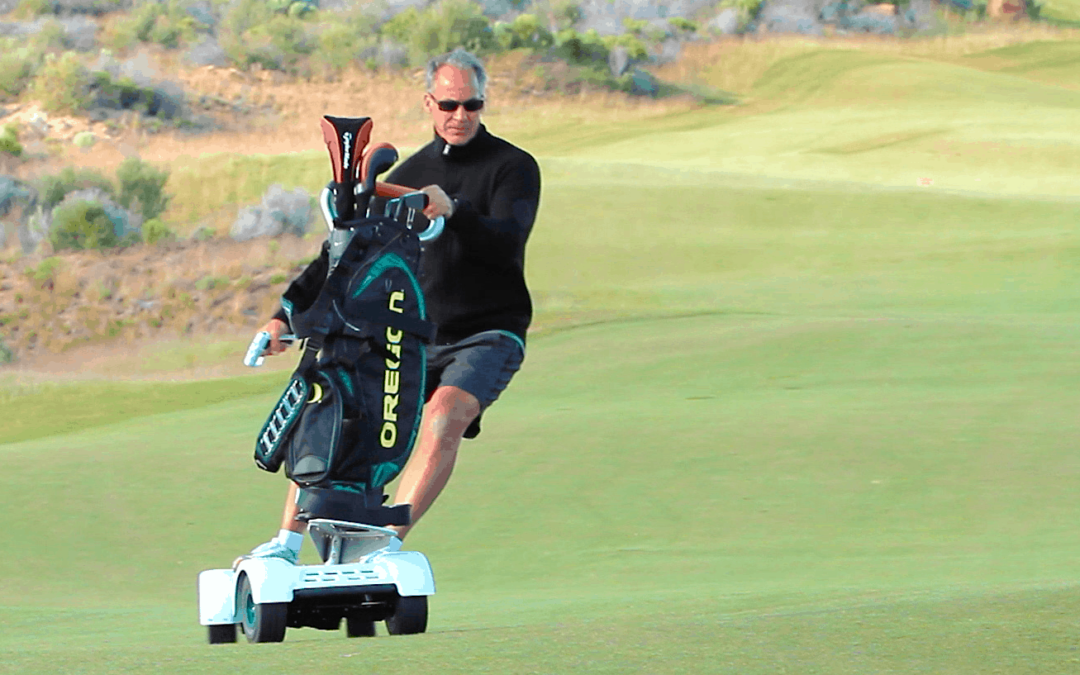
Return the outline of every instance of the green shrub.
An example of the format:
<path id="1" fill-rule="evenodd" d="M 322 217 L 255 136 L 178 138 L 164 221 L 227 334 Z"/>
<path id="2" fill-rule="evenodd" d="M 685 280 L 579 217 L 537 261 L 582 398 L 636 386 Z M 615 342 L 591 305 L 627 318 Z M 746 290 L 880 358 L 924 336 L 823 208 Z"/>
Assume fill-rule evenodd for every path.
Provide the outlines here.
<path id="1" fill-rule="evenodd" d="M 213 239 L 216 235 L 215 231 L 211 228 L 206 226 L 201 226 L 192 233 L 191 238 L 193 241 L 200 242 L 204 242 Z"/>
<path id="2" fill-rule="evenodd" d="M 33 19 L 42 16 L 55 14 L 57 10 L 57 6 L 54 0 L 20 0 L 12 13 L 12 17 L 16 19 L 23 20 Z"/>
<path id="3" fill-rule="evenodd" d="M 59 57 L 54 54 L 46 55 L 44 63 L 34 77 L 30 86 L 30 94 L 40 102 L 43 109 L 50 112 L 78 112 L 85 109 L 89 103 L 90 75 L 73 52 L 66 52 Z"/>
<path id="4" fill-rule="evenodd" d="M 40 284 L 53 280 L 62 263 L 61 259 L 54 256 L 50 256 L 41 261 L 37 268 L 28 268 L 26 272 L 34 281 Z"/>
<path id="5" fill-rule="evenodd" d="M 129 158 L 123 162 L 117 170 L 116 175 L 119 185 L 118 204 L 131 211 L 137 211 L 147 219 L 155 218 L 163 212 L 168 204 L 169 198 L 163 190 L 169 176 L 168 170 L 163 169 L 159 170 L 137 158 Z"/>
<path id="6" fill-rule="evenodd" d="M 532 14 L 520 14 L 510 25 L 510 29 L 515 39 L 515 44 L 510 48 L 521 48 L 542 49 L 554 45 L 554 36 L 544 27 L 536 16 Z"/>
<path id="7" fill-rule="evenodd" d="M 92 92 L 92 98 L 97 105 L 112 109 L 134 109 L 149 113 L 154 105 L 157 94 L 153 88 L 140 86 L 130 78 L 126 77 L 115 78 L 107 71 L 97 71 L 92 74 L 90 88 Z"/>
<path id="8" fill-rule="evenodd" d="M 480 6 L 466 0 L 444 0 L 420 12 L 414 6 L 400 13 L 382 26 L 380 33 L 407 47 L 414 62 L 422 63 L 431 57 L 461 47 L 475 53 L 489 52 L 497 47 L 494 34 L 488 21 L 483 15 Z"/>
<path id="9" fill-rule="evenodd" d="M 668 19 L 668 23 L 677 30 L 688 33 L 693 33 L 699 31 L 699 25 L 697 22 L 680 17 L 675 17 Z"/>
<path id="10" fill-rule="evenodd" d="M 594 65 L 601 64 L 606 69 L 609 50 L 603 40 L 595 30 L 589 30 L 582 34 L 572 29 L 565 29 L 555 35 L 555 55 L 572 64 L 585 65 Z"/>
<path id="11" fill-rule="evenodd" d="M 192 42 L 198 33 L 208 29 L 189 14 L 182 3 L 175 0 L 167 2 L 159 2 L 148 0 L 136 6 L 128 13 L 110 25 L 106 42 L 114 48 L 124 50 L 139 42 L 158 44 L 168 48 L 176 48 Z"/>
<path id="12" fill-rule="evenodd" d="M 220 31 L 223 37 L 230 37 L 237 38 L 252 28 L 267 22 L 273 17 L 274 11 L 262 0 L 238 0 L 230 5 L 228 10 L 222 18 L 220 26 Z"/>
<path id="13" fill-rule="evenodd" d="M 12 125 L 5 125 L 0 130 L 0 153 L 5 153 L 19 158 L 23 152 L 23 148 L 18 139 L 16 128 Z"/>
<path id="14" fill-rule="evenodd" d="M 170 228 L 157 218 L 153 218 L 144 222 L 142 228 L 142 234 L 144 242 L 151 245 L 175 241 L 177 238 L 175 231 Z"/>
<path id="15" fill-rule="evenodd" d="M 39 60 L 28 47 L 16 47 L 11 43 L 7 43 L 0 51 L 0 99 L 15 99 L 27 88 Z"/>
<path id="16" fill-rule="evenodd" d="M 723 8 L 733 8 L 737 10 L 741 22 L 746 22 L 751 20 L 756 17 L 761 7 L 763 0 L 723 0 L 719 6 Z"/>
<path id="17" fill-rule="evenodd" d="M 55 250 L 72 249 L 76 250 L 110 248 L 121 244 L 115 233 L 114 226 L 100 203 L 92 201 L 76 201 L 56 208 L 53 213 L 53 224 L 49 236 Z"/>
<path id="18" fill-rule="evenodd" d="M 361 21 L 351 21 L 331 24 L 322 28 L 318 36 L 318 49 L 311 55 L 317 65 L 330 72 L 340 72 L 358 59 L 364 50 L 376 46 L 377 40 L 373 27 L 368 23 Z"/>
<path id="19" fill-rule="evenodd" d="M 63 26 L 55 19 L 49 19 L 44 22 L 38 32 L 31 36 L 28 41 L 28 45 L 33 53 L 42 54 L 50 52 L 61 52 L 68 48 L 68 40 L 67 33 Z"/>
<path id="20" fill-rule="evenodd" d="M 0 364 L 6 364 L 14 362 L 15 356 L 14 351 L 4 343 L 3 336 L 0 336 Z"/>
<path id="21" fill-rule="evenodd" d="M 76 134 L 72 138 L 72 143 L 77 147 L 85 151 L 90 149 L 96 143 L 96 138 L 92 132 L 88 131 L 83 131 Z"/>
<path id="22" fill-rule="evenodd" d="M 615 36 L 607 36 L 603 38 L 603 42 L 609 51 L 613 49 L 617 46 L 621 46 L 627 49 L 629 57 L 636 60 L 645 60 L 648 56 L 648 51 L 643 41 L 637 36 L 630 34 L 623 34 Z"/>
<path id="23" fill-rule="evenodd" d="M 61 203 L 67 194 L 76 190 L 91 189 L 100 189 L 111 196 L 115 194 L 114 184 L 107 177 L 93 169 L 78 169 L 69 166 L 64 168 L 56 175 L 43 176 L 37 181 L 43 209 L 49 211 Z"/>
<path id="24" fill-rule="evenodd" d="M 245 68 L 257 64 L 268 69 L 294 73 L 299 69 L 304 58 L 315 51 L 318 46 L 318 40 L 307 23 L 300 19 L 282 15 L 272 15 L 267 22 L 250 27 L 241 33 L 228 36 L 222 41 L 222 45 L 230 59 L 240 67 Z"/>
<path id="25" fill-rule="evenodd" d="M 550 17 L 554 20 L 556 32 L 570 28 L 577 24 L 585 17 L 581 7 L 572 0 L 557 0 L 551 4 L 550 10 Z"/>

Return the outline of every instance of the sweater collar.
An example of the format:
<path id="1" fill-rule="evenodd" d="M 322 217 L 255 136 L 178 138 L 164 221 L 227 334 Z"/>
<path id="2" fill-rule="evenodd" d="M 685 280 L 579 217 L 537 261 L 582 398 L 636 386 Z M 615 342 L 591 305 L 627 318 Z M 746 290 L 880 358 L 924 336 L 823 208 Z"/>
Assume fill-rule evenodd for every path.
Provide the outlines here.
<path id="1" fill-rule="evenodd" d="M 434 148 L 437 154 L 443 157 L 454 159 L 463 159 L 474 156 L 481 151 L 490 135 L 487 131 L 485 126 L 481 123 L 475 136 L 465 145 L 457 146 L 449 144 L 440 136 L 436 132 L 434 142 Z"/>

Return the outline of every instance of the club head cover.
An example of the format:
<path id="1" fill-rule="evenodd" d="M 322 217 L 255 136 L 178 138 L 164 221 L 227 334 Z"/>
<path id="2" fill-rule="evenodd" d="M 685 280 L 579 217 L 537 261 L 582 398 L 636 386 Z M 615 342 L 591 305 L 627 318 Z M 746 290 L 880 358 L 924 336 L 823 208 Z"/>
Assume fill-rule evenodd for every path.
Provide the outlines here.
<path id="1" fill-rule="evenodd" d="M 353 218 L 356 209 L 354 193 L 363 152 L 369 142 L 373 124 L 371 118 L 350 118 L 326 116 L 321 120 L 322 133 L 330 155 L 333 179 L 332 187 L 338 220 L 348 220 Z"/>

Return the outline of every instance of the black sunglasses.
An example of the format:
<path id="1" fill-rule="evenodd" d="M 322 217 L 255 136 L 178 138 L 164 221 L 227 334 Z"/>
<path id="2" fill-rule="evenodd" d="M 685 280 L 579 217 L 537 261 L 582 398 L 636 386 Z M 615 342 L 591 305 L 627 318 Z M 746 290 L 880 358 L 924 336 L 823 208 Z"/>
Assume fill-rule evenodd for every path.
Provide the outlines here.
<path id="1" fill-rule="evenodd" d="M 452 100 L 444 100 L 436 101 L 439 110 L 445 112 L 455 112 L 460 105 L 468 112 L 475 112 L 481 110 L 484 106 L 484 99 L 474 98 L 463 102 Z"/>

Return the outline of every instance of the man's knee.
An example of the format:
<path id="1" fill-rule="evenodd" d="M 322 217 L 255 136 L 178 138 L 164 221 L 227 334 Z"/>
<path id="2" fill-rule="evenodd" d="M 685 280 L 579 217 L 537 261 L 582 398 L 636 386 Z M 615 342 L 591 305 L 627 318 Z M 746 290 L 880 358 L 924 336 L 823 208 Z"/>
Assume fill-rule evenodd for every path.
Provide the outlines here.
<path id="1" fill-rule="evenodd" d="M 465 432 L 469 425 L 480 413 L 480 404 L 476 397 L 462 389 L 451 386 L 440 386 L 435 391 L 425 407 L 424 414 L 428 419 L 432 430 L 436 438 L 458 440 Z"/>

